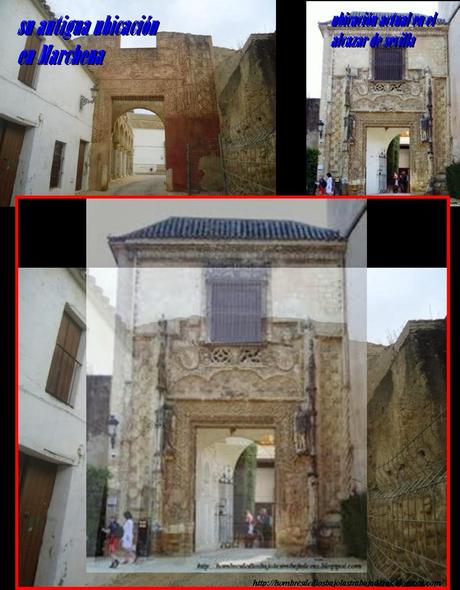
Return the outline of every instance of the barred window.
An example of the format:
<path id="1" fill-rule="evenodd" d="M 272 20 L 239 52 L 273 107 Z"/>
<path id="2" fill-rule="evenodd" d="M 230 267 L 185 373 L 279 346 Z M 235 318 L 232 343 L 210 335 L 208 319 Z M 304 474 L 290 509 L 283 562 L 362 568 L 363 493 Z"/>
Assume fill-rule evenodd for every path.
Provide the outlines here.
<path id="1" fill-rule="evenodd" d="M 258 343 L 262 342 L 264 313 L 263 306 L 263 283 L 259 281 L 212 281 L 209 285 L 210 302 L 208 306 L 210 333 L 211 342 L 234 343 Z"/>
<path id="2" fill-rule="evenodd" d="M 37 69 L 37 63 L 42 40 L 34 32 L 32 35 L 28 36 L 26 42 L 25 46 L 25 50 L 35 50 L 35 56 L 33 64 L 21 64 L 18 75 L 18 80 L 22 82 L 28 86 L 33 88 L 35 80 L 35 73 Z"/>
<path id="3" fill-rule="evenodd" d="M 50 188 L 54 188 L 60 186 L 61 177 L 63 162 L 65 143 L 56 140 L 55 144 L 52 163 L 50 178 Z"/>
<path id="4" fill-rule="evenodd" d="M 59 330 L 49 373 L 45 390 L 52 395 L 65 403 L 70 403 L 73 386 L 77 373 L 81 365 L 77 357 L 82 333 L 82 329 L 65 310 L 64 311 Z"/>
<path id="5" fill-rule="evenodd" d="M 404 53 L 403 48 L 398 47 L 384 48 L 375 48 L 373 53 L 374 65 L 374 80 L 402 80 L 404 75 Z"/>

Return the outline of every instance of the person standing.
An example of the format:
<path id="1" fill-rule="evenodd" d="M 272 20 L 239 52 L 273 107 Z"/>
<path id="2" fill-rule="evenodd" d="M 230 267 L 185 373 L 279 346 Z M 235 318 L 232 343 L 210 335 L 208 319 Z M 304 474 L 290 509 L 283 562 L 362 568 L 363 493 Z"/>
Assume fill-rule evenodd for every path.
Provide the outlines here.
<path id="1" fill-rule="evenodd" d="M 272 520 L 266 508 L 261 508 L 257 517 L 257 521 L 258 523 L 257 527 L 260 532 L 261 538 L 261 547 L 267 548 L 271 546 L 272 526 Z"/>
<path id="2" fill-rule="evenodd" d="M 330 196 L 331 196 L 334 194 L 333 185 L 333 181 L 332 176 L 330 172 L 328 172 L 327 175 L 326 190 L 326 194 Z"/>
<path id="3" fill-rule="evenodd" d="M 402 193 L 406 193 L 407 191 L 407 176 L 405 171 L 403 170 L 401 173 L 399 178 L 401 190 Z"/>
<path id="4" fill-rule="evenodd" d="M 254 540 L 256 535 L 255 530 L 255 520 L 251 512 L 247 509 L 245 519 L 245 548 L 253 548 Z"/>
<path id="5" fill-rule="evenodd" d="M 326 180 L 325 180 L 323 176 L 322 175 L 319 179 L 318 183 L 319 187 L 319 192 L 320 196 L 323 196 L 325 194 L 325 190 L 327 186 Z"/>
<path id="6" fill-rule="evenodd" d="M 395 171 L 393 175 L 393 193 L 398 193 L 399 191 L 399 177 L 397 172 Z"/>

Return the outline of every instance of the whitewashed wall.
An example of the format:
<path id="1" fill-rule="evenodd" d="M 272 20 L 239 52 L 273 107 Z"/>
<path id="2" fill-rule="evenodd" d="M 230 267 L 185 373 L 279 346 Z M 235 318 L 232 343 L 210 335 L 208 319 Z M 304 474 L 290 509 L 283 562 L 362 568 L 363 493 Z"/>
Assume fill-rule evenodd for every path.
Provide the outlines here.
<path id="1" fill-rule="evenodd" d="M 165 161 L 164 145 L 165 139 L 165 133 L 164 129 L 147 129 L 133 128 L 134 157 L 133 164 L 135 174 L 148 174 L 156 171 L 158 166 L 165 166 Z"/>
<path id="2" fill-rule="evenodd" d="M 86 545 L 85 515 L 86 509 L 85 492 L 86 388 L 84 367 L 76 379 L 72 407 L 67 405 L 45 392 L 45 388 L 64 308 L 67 303 L 75 315 L 85 323 L 85 291 L 67 269 L 21 269 L 19 276 L 19 444 L 22 451 L 59 465 L 51 502 L 49 508 L 35 581 L 35 585 L 58 585 L 61 580 L 63 585 L 77 585 L 83 582 Z M 85 339 L 83 335 L 80 353 L 80 360 L 85 364 Z"/>
<path id="3" fill-rule="evenodd" d="M 342 311 L 343 298 L 342 289 L 342 270 L 337 268 L 272 268 L 269 282 L 268 297 L 268 313 L 271 318 L 312 319 L 325 322 L 343 322 Z M 204 270 L 200 268 L 140 268 L 138 272 L 135 310 L 137 326 L 157 321 L 163 316 L 167 319 L 182 318 L 204 315 L 206 310 L 206 295 Z"/>
<path id="4" fill-rule="evenodd" d="M 0 116 L 21 125 L 26 126 L 26 130 L 14 187 L 14 194 L 73 194 L 75 190 L 80 139 L 90 143 L 92 134 L 93 104 L 89 104 L 79 111 L 80 94 L 91 100 L 91 88 L 95 84 L 83 67 L 76 65 L 38 65 L 35 88 L 31 88 L 18 80 L 19 65 L 17 59 L 20 53 L 24 49 L 27 37 L 16 35 L 21 20 L 34 20 L 38 23 L 45 18 L 30 0 L 16 0 L 12 2 L 0 2 L 0 21 L 3 26 L 0 56 Z M 60 188 L 49 189 L 52 159 L 56 140 L 66 143 Z M 55 49 L 68 49 L 58 36 L 46 37 L 45 44 L 53 44 Z M 87 189 L 88 169 L 90 146 L 86 148 L 82 190 Z"/>

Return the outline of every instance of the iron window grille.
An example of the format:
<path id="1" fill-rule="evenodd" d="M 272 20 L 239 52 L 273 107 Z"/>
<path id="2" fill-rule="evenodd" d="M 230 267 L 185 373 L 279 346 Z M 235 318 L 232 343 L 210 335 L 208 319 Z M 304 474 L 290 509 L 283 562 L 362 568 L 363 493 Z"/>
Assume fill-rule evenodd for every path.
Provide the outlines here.
<path id="1" fill-rule="evenodd" d="M 249 343 L 260 344 L 263 340 L 265 308 L 264 282 L 251 280 L 215 280 L 208 283 L 208 321 L 210 341 L 214 343 L 224 343 L 228 344 Z"/>
<path id="2" fill-rule="evenodd" d="M 396 47 L 384 48 L 375 48 L 373 51 L 373 62 L 374 80 L 387 81 L 392 81 L 403 80 L 404 76 L 404 48 Z"/>

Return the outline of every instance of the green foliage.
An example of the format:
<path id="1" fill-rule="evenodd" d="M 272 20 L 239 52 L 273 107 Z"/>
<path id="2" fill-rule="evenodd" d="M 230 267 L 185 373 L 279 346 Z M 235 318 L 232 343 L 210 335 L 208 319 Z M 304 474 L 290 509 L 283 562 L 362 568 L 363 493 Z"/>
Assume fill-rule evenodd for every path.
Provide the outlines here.
<path id="1" fill-rule="evenodd" d="M 247 509 L 254 513 L 255 509 L 255 485 L 257 461 L 257 444 L 252 444 L 247 447 L 243 453 L 245 464 L 245 472 L 246 476 L 245 485 L 245 494 L 247 505 Z"/>
<path id="2" fill-rule="evenodd" d="M 317 174 L 317 166 L 318 162 L 319 150 L 312 148 L 306 148 L 306 162 L 307 166 L 306 177 L 306 186 L 308 195 L 314 195 L 316 187 L 315 183 Z"/>
<path id="3" fill-rule="evenodd" d="M 354 495 L 341 502 L 342 529 L 344 540 L 349 555 L 366 560 L 367 546 L 367 495 L 364 493 Z"/>
<path id="4" fill-rule="evenodd" d="M 398 135 L 391 141 L 387 151 L 387 184 L 392 185 L 393 183 L 393 175 L 395 171 L 399 173 L 399 166 L 400 144 L 400 136 Z"/>
<path id="5" fill-rule="evenodd" d="M 454 163 L 446 168 L 446 178 L 449 196 L 456 198 L 460 198 L 460 162 L 458 163 Z"/>
<path id="6" fill-rule="evenodd" d="M 87 479 L 86 483 L 87 501 L 86 523 L 87 541 L 87 556 L 95 556 L 100 528 L 101 512 L 104 510 L 103 501 L 108 480 L 111 476 L 109 470 L 106 468 L 97 467 L 92 465 L 87 465 Z"/>

